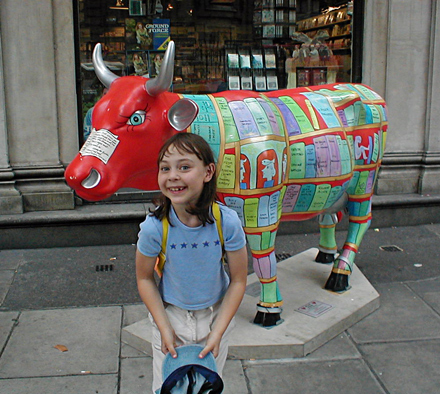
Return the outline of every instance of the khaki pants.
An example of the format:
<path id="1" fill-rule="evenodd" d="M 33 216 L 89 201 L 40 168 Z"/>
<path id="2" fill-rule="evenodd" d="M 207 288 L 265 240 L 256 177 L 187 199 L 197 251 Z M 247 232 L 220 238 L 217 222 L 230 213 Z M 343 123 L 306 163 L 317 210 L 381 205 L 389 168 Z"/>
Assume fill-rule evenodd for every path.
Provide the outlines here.
<path id="1" fill-rule="evenodd" d="M 217 317 L 221 302 L 221 300 L 211 307 L 195 311 L 191 311 L 185 310 L 173 305 L 166 306 L 166 312 L 177 337 L 176 342 L 178 346 L 189 344 L 197 344 L 204 345 L 211 330 L 213 323 Z M 166 355 L 161 352 L 161 338 L 160 333 L 150 313 L 149 317 L 152 324 L 153 378 L 153 393 L 162 387 L 162 365 Z M 235 325 L 235 321 L 233 319 L 223 336 L 221 341 L 218 358 L 216 358 L 217 372 L 221 377 L 226 360 L 228 351 L 228 341 L 230 332 Z"/>

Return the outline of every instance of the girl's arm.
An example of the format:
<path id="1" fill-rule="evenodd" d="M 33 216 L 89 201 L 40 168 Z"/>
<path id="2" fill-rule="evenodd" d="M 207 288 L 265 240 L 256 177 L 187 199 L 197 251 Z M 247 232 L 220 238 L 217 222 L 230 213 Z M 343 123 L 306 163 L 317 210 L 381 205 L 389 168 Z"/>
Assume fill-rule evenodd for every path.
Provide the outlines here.
<path id="1" fill-rule="evenodd" d="M 224 297 L 217 317 L 204 349 L 203 349 L 199 355 L 200 359 L 204 357 L 211 351 L 216 358 L 218 356 L 220 343 L 222 337 L 232 319 L 236 313 L 243 298 L 246 286 L 247 278 L 247 268 L 248 258 L 246 246 L 236 251 L 227 251 L 227 257 L 230 274 L 230 283 L 227 291 Z"/>
<path id="2" fill-rule="evenodd" d="M 164 307 L 162 299 L 158 290 L 154 276 L 154 269 L 156 261 L 156 257 L 145 256 L 137 250 L 136 253 L 136 274 L 138 290 L 142 300 L 153 317 L 161 334 L 162 344 L 162 352 L 165 354 L 169 352 L 173 358 L 177 357 L 177 353 L 175 349 L 175 333 L 170 323 Z"/>

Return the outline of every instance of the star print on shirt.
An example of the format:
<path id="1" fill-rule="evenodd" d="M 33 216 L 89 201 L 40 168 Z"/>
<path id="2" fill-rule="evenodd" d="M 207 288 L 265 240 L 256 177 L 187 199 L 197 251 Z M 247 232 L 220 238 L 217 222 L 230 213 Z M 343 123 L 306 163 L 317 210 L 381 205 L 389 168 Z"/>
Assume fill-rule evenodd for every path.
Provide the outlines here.
<path id="1" fill-rule="evenodd" d="M 204 242 L 203 243 L 204 248 L 205 247 L 209 247 L 209 243 L 210 242 L 206 241 Z"/>
<path id="2" fill-rule="evenodd" d="M 173 243 L 173 244 L 170 245 L 171 249 L 176 249 L 177 245 Z"/>
<path id="3" fill-rule="evenodd" d="M 181 249 L 186 249 L 187 245 L 188 244 L 184 242 L 184 243 L 181 244 Z"/>
<path id="4" fill-rule="evenodd" d="M 193 249 L 197 249 L 198 245 L 197 243 L 195 243 L 191 244 L 191 245 Z"/>
<path id="5" fill-rule="evenodd" d="M 215 240 L 214 243 L 216 246 L 220 245 L 220 240 Z"/>

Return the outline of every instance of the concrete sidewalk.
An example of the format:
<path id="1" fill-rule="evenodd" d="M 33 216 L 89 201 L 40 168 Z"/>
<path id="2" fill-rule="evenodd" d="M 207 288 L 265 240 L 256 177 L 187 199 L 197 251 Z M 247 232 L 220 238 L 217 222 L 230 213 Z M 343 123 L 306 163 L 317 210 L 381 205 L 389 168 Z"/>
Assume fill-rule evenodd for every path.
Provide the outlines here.
<path id="1" fill-rule="evenodd" d="M 124 297 L 124 290 L 132 279 L 130 262 L 120 261 L 131 258 L 135 246 L 65 248 L 30 250 L 6 250 L 0 252 L 0 394 L 59 394 L 97 393 L 132 394 L 151 392 L 151 358 L 121 342 L 121 329 L 146 317 L 146 309 L 136 298 Z M 322 394 L 340 393 L 345 394 L 383 393 L 408 394 L 438 394 L 440 385 L 440 270 L 438 262 L 440 239 L 440 224 L 410 227 L 368 230 L 356 263 L 380 294 L 380 308 L 306 357 L 258 360 L 227 360 L 224 376 L 227 394 L 305 393 Z M 277 254 L 289 256 L 316 244 L 316 234 L 281 236 L 277 241 Z M 79 269 L 84 261 L 94 268 L 114 264 L 115 279 L 101 277 L 90 280 L 91 274 L 81 276 Z M 82 294 L 90 291 L 93 285 L 94 292 L 107 294 L 105 299 L 97 297 L 95 304 Z M 55 264 L 54 259 L 61 260 L 63 255 L 73 271 Z M 404 251 L 384 252 L 379 246 L 397 246 Z M 121 303 L 110 297 L 111 293 L 120 294 Z M 44 280 L 37 276 L 47 276 L 52 271 L 52 277 Z"/>

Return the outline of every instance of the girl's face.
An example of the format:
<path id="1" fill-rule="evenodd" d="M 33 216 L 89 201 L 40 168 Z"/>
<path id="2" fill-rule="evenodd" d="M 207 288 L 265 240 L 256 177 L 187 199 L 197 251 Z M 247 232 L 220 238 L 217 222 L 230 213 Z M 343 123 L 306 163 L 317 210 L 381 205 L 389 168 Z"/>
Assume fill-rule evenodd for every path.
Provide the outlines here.
<path id="1" fill-rule="evenodd" d="M 184 152 L 179 152 L 172 144 L 165 154 L 159 165 L 158 182 L 161 192 L 170 199 L 173 206 L 176 210 L 183 209 L 196 204 L 203 190 L 204 184 L 210 181 L 215 171 L 215 164 L 205 165 L 195 154 Z"/>

